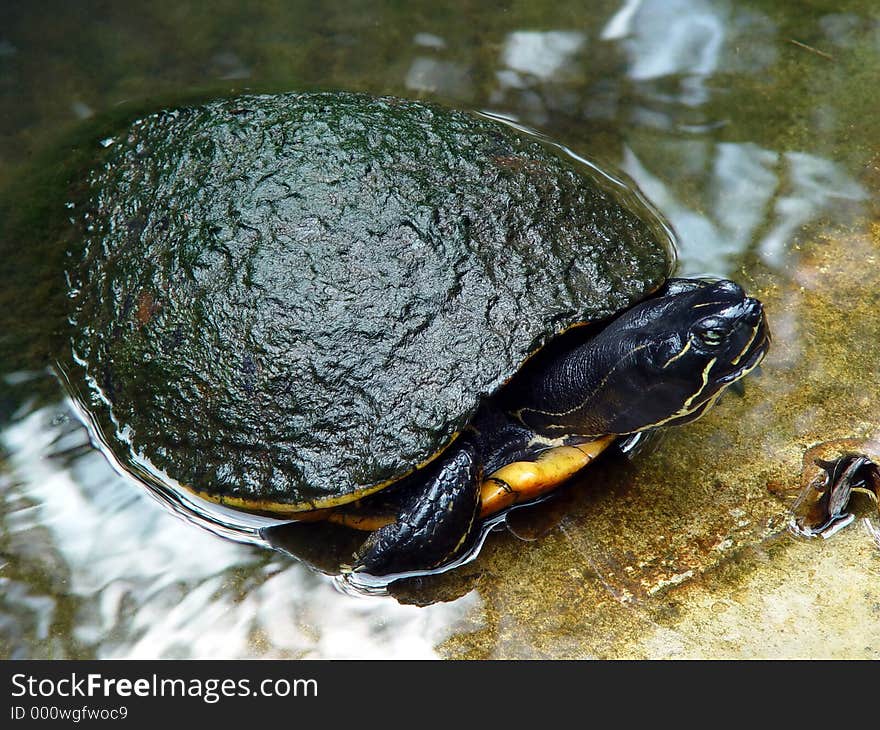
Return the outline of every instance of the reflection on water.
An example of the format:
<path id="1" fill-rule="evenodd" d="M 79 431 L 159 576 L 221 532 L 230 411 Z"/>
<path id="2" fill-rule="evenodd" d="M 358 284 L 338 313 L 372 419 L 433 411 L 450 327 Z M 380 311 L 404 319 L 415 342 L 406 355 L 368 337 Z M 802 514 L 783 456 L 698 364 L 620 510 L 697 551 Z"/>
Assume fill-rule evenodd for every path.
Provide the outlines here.
<path id="1" fill-rule="evenodd" d="M 759 72 L 776 61 L 776 49 L 773 43 L 775 27 L 765 14 L 727 2 L 712 2 L 708 0 L 627 0 L 601 31 L 601 39 L 619 41 L 628 59 L 627 77 L 638 82 L 668 79 L 675 81 L 674 91 L 658 92 L 655 97 L 694 107 L 707 101 L 711 92 L 707 79 L 717 71 Z"/>
<path id="2" fill-rule="evenodd" d="M 683 274 L 713 273 L 721 276 L 732 271 L 738 258 L 747 252 L 755 252 L 770 268 L 781 269 L 788 263 L 791 242 L 798 230 L 816 218 L 836 212 L 842 203 L 864 201 L 868 196 L 862 186 L 834 162 L 801 152 L 776 153 L 750 144 L 683 142 L 677 140 L 663 143 L 662 154 L 681 160 L 681 168 L 659 177 L 645 165 L 655 149 L 646 148 L 644 161 L 629 147 L 625 148 L 623 166 L 657 207 L 663 211 L 679 236 Z M 703 189 L 696 207 L 682 202 L 669 181 L 702 169 Z"/>
<path id="3" fill-rule="evenodd" d="M 213 536 L 173 517 L 112 470 L 98 451 L 88 449 L 84 431 L 72 415 L 56 408 L 43 408 L 21 418 L 3 432 L 3 446 L 10 455 L 2 479 L 4 537 L 14 548 L 16 566 L 5 566 L 1 604 L 4 651 L 11 656 L 63 656 L 80 653 L 100 657 L 402 657 L 427 658 L 479 601 L 476 594 L 425 609 L 401 605 L 391 599 L 359 599 L 341 596 L 331 583 L 297 563 Z M 28 584 L 27 576 L 34 571 L 50 578 L 47 584 Z M 57 636 L 69 626 L 70 636 Z"/>
<path id="4" fill-rule="evenodd" d="M 623 167 L 667 216 L 680 237 L 683 273 L 728 274 L 744 252 L 754 251 L 769 265 L 778 269 L 786 264 L 788 247 L 795 233 L 814 219 L 836 209 L 841 202 L 865 200 L 866 192 L 840 165 L 807 152 L 793 151 L 781 153 L 751 143 L 714 142 L 704 136 L 691 139 L 636 140 L 624 148 Z M 645 100 L 636 111 L 640 121 L 668 130 L 676 126 L 675 106 L 698 107 L 709 102 L 713 92 L 710 79 L 717 71 L 761 73 L 777 60 L 778 35 L 769 17 L 745 8 L 704 0 L 628 0 L 602 30 L 601 38 L 620 42 L 628 60 L 626 76 L 636 82 L 658 81 L 659 86 L 641 83 L 637 94 Z M 703 188 L 695 205 L 684 203 L 675 190 L 698 178 Z M 707 130 L 730 121 L 705 119 L 702 126 Z M 667 160 L 676 160 L 674 169 L 662 166 Z M 679 129 L 690 133 L 694 127 L 678 124 Z M 715 86 L 716 94 L 726 91 Z"/>
<path id="5" fill-rule="evenodd" d="M 216 2 L 208 13 L 199 4 L 159 1 L 136 8 L 101 4 L 103 24 L 88 23 L 93 3 L 55 3 L 52 13 L 5 4 L 0 15 L 0 187 L 17 181 L 17 167 L 80 121 L 152 100 L 227 93 L 244 89 L 348 88 L 438 100 L 500 114 L 538 128 L 575 150 L 626 170 L 667 217 L 679 235 L 682 273 L 731 274 L 758 260 L 783 281 L 797 261 L 797 239 L 808 225 L 852 222 L 872 197 L 870 170 L 880 132 L 864 78 L 880 61 L 880 15 L 872 2 L 847 2 L 827 13 L 801 7 L 792 13 L 767 0 L 606 0 L 599 2 L 510 3 L 501 8 L 467 7 L 456 13 L 433 2 L 377 3 L 365 14 L 307 4 Z M 43 348 L 8 350 L 6 341 L 20 342 L 36 322 L 5 323 L 0 344 L 0 446 L 0 656 L 432 656 L 439 651 L 467 655 L 469 631 L 505 637 L 529 620 L 546 632 L 554 617 L 512 614 L 499 619 L 486 608 L 492 595 L 470 591 L 453 601 L 418 609 L 387 599 L 358 599 L 340 594 L 329 580 L 278 554 L 220 539 L 178 520 L 108 466 L 45 373 L 50 358 Z M 21 300 L 42 295 L 42 283 L 22 282 L 13 241 L 1 241 L 3 287 L 18 287 Z M 563 655 L 576 655 L 583 636 L 573 634 L 553 643 Z M 562 526 L 575 544 L 588 545 L 591 537 L 570 520 Z M 780 368 L 797 360 L 797 343 L 777 357 Z M 781 330 L 797 327 L 784 313 L 774 325 Z M 822 51 L 823 56 L 790 44 L 791 39 Z M 490 536 L 488 548 L 513 538 Z"/>
<path id="6" fill-rule="evenodd" d="M 544 32 L 526 31 L 517 31 L 507 35 L 502 55 L 502 67 L 509 73 L 499 72 L 499 78 L 504 78 L 508 86 L 520 86 L 525 85 L 520 74 L 537 78 L 542 81 L 559 80 L 561 73 L 566 72 L 570 75 L 575 73 L 574 56 L 584 47 L 586 40 L 584 34 L 571 31 L 548 31 Z"/>

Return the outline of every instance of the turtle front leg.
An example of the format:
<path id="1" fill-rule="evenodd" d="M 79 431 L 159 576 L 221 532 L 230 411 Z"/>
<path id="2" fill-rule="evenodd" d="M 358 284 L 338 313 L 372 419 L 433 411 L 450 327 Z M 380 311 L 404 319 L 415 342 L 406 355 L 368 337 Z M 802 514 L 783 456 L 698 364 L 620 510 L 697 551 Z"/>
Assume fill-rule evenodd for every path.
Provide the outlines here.
<path id="1" fill-rule="evenodd" d="M 355 555 L 356 560 L 353 570 L 377 576 L 436 568 L 464 554 L 471 546 L 478 532 L 480 493 L 481 465 L 473 444 L 465 440 L 462 444 L 452 447 L 451 454 L 443 456 L 436 467 L 432 467 L 422 489 L 417 489 L 405 504 L 395 521 L 373 532 Z"/>

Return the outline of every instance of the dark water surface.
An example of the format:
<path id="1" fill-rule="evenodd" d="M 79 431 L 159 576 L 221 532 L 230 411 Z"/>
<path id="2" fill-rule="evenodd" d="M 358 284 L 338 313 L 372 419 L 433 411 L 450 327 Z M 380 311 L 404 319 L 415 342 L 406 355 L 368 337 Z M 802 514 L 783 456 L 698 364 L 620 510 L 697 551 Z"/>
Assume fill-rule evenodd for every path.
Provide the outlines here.
<path id="1" fill-rule="evenodd" d="M 110 466 L 94 447 L 51 370 L 53 316 L 57 317 L 61 284 L 36 274 L 64 265 L 50 239 L 55 215 L 38 188 L 72 139 L 95 118 L 235 92 L 338 88 L 432 100 L 498 114 L 537 129 L 580 154 L 629 173 L 679 234 L 680 273 L 726 275 L 773 290 L 796 290 L 817 267 L 805 269 L 800 243 L 876 219 L 880 171 L 880 11 L 875 2 L 664 0 L 456 3 L 160 2 L 134 7 L 116 2 L 6 2 L 0 9 L 0 191 L 0 230 L 16 215 L 44 234 L 46 245 L 23 248 L 19 239 L 0 240 L 0 605 L 0 657 L 290 657 L 619 656 L 614 626 L 606 627 L 607 642 L 596 643 L 596 625 L 565 623 L 556 614 L 516 610 L 555 585 L 534 575 L 564 576 L 607 593 L 639 622 L 655 623 L 652 605 L 627 605 L 614 572 L 627 573 L 620 563 L 541 566 L 542 549 L 507 534 L 489 536 L 490 557 L 475 588 L 456 586 L 449 601 L 423 607 L 341 594 L 330 580 L 281 555 L 218 538 L 178 519 Z M 579 555 L 590 542 L 590 531 L 567 518 L 547 528 Z M 691 638 L 661 641 L 632 655 L 701 654 Z M 874 249 L 837 248 L 837 258 L 859 257 L 860 267 L 877 268 Z M 781 341 L 797 346 L 799 334 L 786 339 L 788 320 L 780 320 Z M 17 196 L 25 181 L 39 192 L 22 202 Z M 806 407 L 789 418 L 805 424 L 813 412 Z M 673 585 L 689 577 L 683 571 L 665 580 Z M 796 642 L 777 653 L 808 651 Z"/>

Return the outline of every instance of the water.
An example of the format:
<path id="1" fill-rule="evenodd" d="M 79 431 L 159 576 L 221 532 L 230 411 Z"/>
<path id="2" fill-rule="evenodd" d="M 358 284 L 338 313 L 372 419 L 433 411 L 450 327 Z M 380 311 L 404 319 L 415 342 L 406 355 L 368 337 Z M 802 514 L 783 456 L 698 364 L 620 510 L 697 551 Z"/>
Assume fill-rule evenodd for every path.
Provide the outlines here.
<path id="1" fill-rule="evenodd" d="M 789 306 L 842 258 L 869 262 L 874 249 L 841 246 L 839 233 L 875 219 L 880 173 L 880 118 L 873 93 L 880 59 L 880 13 L 870 1 L 794 4 L 697 0 L 612 0 L 597 3 L 561 2 L 459 3 L 454 10 L 427 3 L 355 3 L 335 8 L 313 3 L 153 3 L 134 9 L 107 2 L 6 3 L 0 11 L 0 190 L 29 174 L 84 120 L 124 110 L 242 91 L 342 88 L 428 99 L 496 114 L 539 130 L 580 154 L 626 171 L 673 225 L 679 237 L 680 273 L 726 275 L 785 294 L 773 320 L 777 344 L 757 394 L 676 436 L 645 464 L 604 470 L 605 491 L 533 512 L 516 531 L 489 535 L 484 556 L 453 580 L 399 596 L 428 606 L 341 594 L 330 580 L 279 554 L 218 538 L 178 519 L 103 459 L 50 369 L 49 345 L 25 347 L 24 342 L 52 343 L 47 306 L 57 293 L 23 285 L 24 275 L 57 262 L 4 240 L 0 304 L 7 313 L 0 370 L 0 655 L 17 657 L 582 656 L 699 654 L 710 642 L 685 628 L 703 598 L 683 599 L 673 617 L 669 591 L 711 568 L 709 532 L 691 525 L 672 491 L 645 533 L 640 486 L 652 464 L 686 471 L 695 480 L 744 483 L 697 459 L 694 445 L 676 452 L 676 443 L 738 444 L 736 435 L 804 379 L 799 352 L 812 352 L 804 313 Z M 726 517 L 713 523 L 720 551 L 748 548 L 757 562 L 816 559 L 812 544 L 775 547 L 777 504 L 767 493 L 767 466 L 758 492 L 707 497 L 701 515 L 722 502 Z M 806 378 L 826 398 L 800 404 L 784 416 L 792 438 L 763 434 L 761 453 L 782 464 L 826 422 L 841 423 L 865 436 L 875 427 L 868 402 L 860 412 L 854 386 L 834 391 L 833 365 L 845 359 L 840 353 Z M 855 586 L 875 569 L 871 552 L 853 531 L 835 543 L 859 558 L 861 569 L 824 548 L 818 563 Z M 706 580 L 723 611 L 748 623 L 752 597 L 715 570 Z M 836 260 L 801 251 L 827 233 Z M 870 613 L 865 589 L 850 605 L 852 621 Z M 761 614 L 772 618 L 799 600 L 796 593 Z M 802 638 L 780 643 L 780 653 L 814 646 Z M 880 383 L 875 364 L 860 368 L 868 383 Z M 607 539 L 604 529 L 620 533 L 630 553 Z M 857 639 L 838 642 L 856 652 Z M 651 637 L 636 646 L 634 631 Z"/>

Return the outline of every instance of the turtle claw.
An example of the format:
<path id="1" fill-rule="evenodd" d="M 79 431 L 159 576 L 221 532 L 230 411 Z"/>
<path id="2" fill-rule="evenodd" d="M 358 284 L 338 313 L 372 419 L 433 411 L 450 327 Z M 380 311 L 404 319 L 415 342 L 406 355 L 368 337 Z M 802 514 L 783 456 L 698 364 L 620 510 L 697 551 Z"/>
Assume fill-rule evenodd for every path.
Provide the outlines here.
<path id="1" fill-rule="evenodd" d="M 618 451 L 625 456 L 630 459 L 641 453 L 650 453 L 656 450 L 660 444 L 666 437 L 666 433 L 661 429 L 649 429 L 622 438 L 616 444 Z"/>

